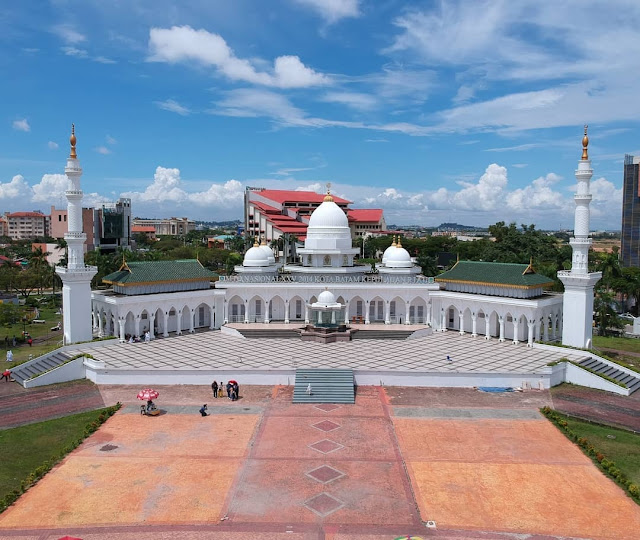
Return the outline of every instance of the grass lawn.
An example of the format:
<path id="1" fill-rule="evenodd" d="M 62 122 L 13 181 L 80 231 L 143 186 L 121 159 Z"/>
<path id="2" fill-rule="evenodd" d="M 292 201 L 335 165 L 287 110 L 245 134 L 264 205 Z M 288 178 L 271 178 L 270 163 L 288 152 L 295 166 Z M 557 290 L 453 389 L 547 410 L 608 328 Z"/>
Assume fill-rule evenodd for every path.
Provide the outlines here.
<path id="1" fill-rule="evenodd" d="M 615 349 L 628 352 L 632 352 L 640 354 L 640 339 L 620 337 L 615 337 L 593 336 L 593 344 L 595 348 L 606 348 Z"/>
<path id="2" fill-rule="evenodd" d="M 602 426 L 570 418 L 556 413 L 567 421 L 570 429 L 580 437 L 584 437 L 600 452 L 608 459 L 614 462 L 619 469 L 635 484 L 640 485 L 640 435 L 622 430 Z"/>
<path id="3" fill-rule="evenodd" d="M 19 489 L 21 482 L 46 461 L 58 456 L 70 443 L 84 437 L 85 427 L 96 419 L 106 408 L 65 417 L 0 431 L 0 462 L 2 466 L 0 470 L 0 499 L 15 489 Z"/>

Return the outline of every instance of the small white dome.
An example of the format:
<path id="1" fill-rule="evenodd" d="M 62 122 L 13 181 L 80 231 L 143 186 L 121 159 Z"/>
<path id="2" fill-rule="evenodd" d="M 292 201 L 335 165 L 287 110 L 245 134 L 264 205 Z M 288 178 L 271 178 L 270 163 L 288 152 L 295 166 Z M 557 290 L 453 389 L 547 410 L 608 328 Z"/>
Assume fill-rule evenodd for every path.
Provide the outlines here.
<path id="1" fill-rule="evenodd" d="M 336 303 L 336 299 L 333 293 L 332 293 L 328 290 L 326 290 L 321 293 L 318 297 L 317 303 L 322 304 L 334 304 Z"/>
<path id="2" fill-rule="evenodd" d="M 270 263 L 268 255 L 261 247 L 255 245 L 247 251 L 244 257 L 243 266 L 248 267 L 254 267 L 269 266 Z"/>
<path id="3" fill-rule="evenodd" d="M 394 251 L 389 254 L 385 262 L 385 266 L 391 268 L 409 268 L 413 266 L 410 255 L 407 250 L 402 247 L 395 247 Z"/>
<path id="4" fill-rule="evenodd" d="M 333 200 L 326 200 L 331 197 L 327 196 L 325 200 L 311 215 L 309 221 L 308 228 L 312 229 L 316 227 L 347 228 L 349 227 L 347 215 L 345 213 Z"/>
<path id="5" fill-rule="evenodd" d="M 384 252 L 382 258 L 382 263 L 385 265 L 390 255 L 397 249 L 395 245 L 390 245 Z"/>

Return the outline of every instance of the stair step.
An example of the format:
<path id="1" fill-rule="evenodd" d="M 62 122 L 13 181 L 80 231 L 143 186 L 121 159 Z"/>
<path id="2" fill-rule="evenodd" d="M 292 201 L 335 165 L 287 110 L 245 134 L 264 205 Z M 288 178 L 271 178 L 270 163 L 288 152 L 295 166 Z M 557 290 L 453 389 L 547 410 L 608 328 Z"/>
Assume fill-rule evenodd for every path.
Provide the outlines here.
<path id="1" fill-rule="evenodd" d="M 355 403 L 353 370 L 337 370 L 318 369 L 297 369 L 296 374 L 293 398 L 293 403 Z M 310 396 L 306 391 L 309 384 L 311 384 L 312 392 Z"/>

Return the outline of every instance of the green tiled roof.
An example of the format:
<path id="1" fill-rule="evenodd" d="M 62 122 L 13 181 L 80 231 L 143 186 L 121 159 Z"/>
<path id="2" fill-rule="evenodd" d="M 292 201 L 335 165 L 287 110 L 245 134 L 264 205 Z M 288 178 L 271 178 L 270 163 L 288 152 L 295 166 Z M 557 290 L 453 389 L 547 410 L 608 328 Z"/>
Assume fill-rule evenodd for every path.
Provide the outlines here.
<path id="1" fill-rule="evenodd" d="M 442 282 L 480 284 L 494 286 L 506 286 L 522 288 L 536 288 L 552 284 L 553 280 L 545 276 L 535 273 L 531 265 L 510 263 L 459 261 L 450 270 L 436 277 L 436 281 Z"/>
<path id="2" fill-rule="evenodd" d="M 124 286 L 137 285 L 149 283 L 162 283 L 212 280 L 219 275 L 203 267 L 199 261 L 194 259 L 184 259 L 186 260 L 162 261 L 125 262 L 119 270 L 104 277 L 102 282 Z"/>

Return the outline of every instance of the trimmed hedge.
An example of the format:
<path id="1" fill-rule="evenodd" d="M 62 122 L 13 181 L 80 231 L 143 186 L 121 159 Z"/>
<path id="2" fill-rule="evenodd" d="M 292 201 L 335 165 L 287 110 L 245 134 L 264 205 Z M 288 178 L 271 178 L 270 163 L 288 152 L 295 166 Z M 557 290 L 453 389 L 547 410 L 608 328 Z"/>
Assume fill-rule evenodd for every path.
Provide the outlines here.
<path id="1" fill-rule="evenodd" d="M 624 473 L 617 468 L 614 462 L 608 459 L 584 437 L 580 437 L 569 427 L 568 423 L 563 416 L 549 407 L 545 406 L 540 410 L 542 414 L 561 430 L 571 440 L 578 445 L 587 456 L 610 478 L 626 491 L 636 503 L 640 504 L 640 487 L 629 480 Z"/>
<path id="2" fill-rule="evenodd" d="M 39 481 L 43 477 L 68 454 L 76 448 L 88 437 L 93 433 L 110 417 L 121 408 L 122 404 L 119 401 L 116 405 L 109 407 L 99 415 L 98 419 L 86 425 L 83 436 L 72 442 L 57 455 L 43 463 L 31 472 L 26 479 L 22 481 L 19 489 L 15 489 L 0 500 L 0 514 L 14 503 L 20 496 Z"/>

